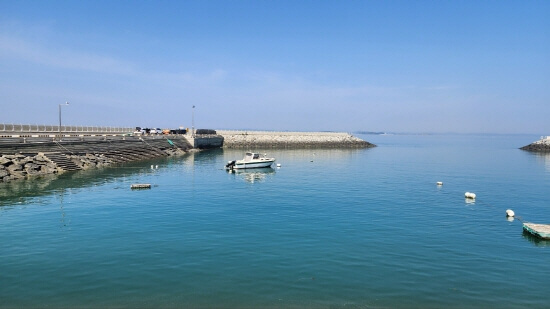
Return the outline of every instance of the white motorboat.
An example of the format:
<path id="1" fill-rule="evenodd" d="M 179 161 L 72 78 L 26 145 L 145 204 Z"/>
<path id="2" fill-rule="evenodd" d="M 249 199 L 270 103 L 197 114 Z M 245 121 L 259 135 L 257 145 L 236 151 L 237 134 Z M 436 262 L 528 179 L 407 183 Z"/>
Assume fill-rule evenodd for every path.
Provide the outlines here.
<path id="1" fill-rule="evenodd" d="M 259 168 L 263 168 L 270 167 L 275 162 L 275 158 L 267 158 L 265 154 L 262 156 L 258 153 L 247 152 L 242 160 L 238 160 L 230 161 L 225 167 L 230 170 L 236 169 Z"/>

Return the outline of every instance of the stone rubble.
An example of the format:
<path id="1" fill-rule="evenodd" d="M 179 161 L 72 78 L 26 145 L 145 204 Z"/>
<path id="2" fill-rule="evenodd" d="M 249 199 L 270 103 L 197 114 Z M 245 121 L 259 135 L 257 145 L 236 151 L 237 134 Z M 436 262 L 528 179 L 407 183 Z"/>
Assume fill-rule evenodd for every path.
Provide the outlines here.
<path id="1" fill-rule="evenodd" d="M 8 182 L 15 180 L 62 173 L 64 170 L 58 167 L 54 162 L 50 161 L 44 156 L 40 154 L 33 156 L 27 156 L 19 154 L 13 155 L 4 155 L 0 156 L 0 182 Z M 108 166 L 117 163 L 103 154 L 87 154 L 85 155 L 67 155 L 68 158 L 83 170 Z M 177 149 L 168 149 L 164 151 L 168 156 L 181 155 L 184 151 Z"/>

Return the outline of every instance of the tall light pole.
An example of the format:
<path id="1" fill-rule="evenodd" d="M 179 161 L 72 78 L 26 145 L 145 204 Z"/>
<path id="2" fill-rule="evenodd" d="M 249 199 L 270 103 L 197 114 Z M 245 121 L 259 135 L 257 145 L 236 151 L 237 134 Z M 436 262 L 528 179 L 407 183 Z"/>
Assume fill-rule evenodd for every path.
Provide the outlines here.
<path id="1" fill-rule="evenodd" d="M 59 104 L 59 133 L 59 138 L 61 141 L 61 128 L 62 122 L 61 111 L 61 107 L 64 106 L 69 105 L 69 102 L 65 102 L 65 104 Z"/>
<path id="2" fill-rule="evenodd" d="M 193 139 L 195 137 L 194 122 L 194 113 L 195 105 L 193 105 L 192 108 L 192 135 Z"/>

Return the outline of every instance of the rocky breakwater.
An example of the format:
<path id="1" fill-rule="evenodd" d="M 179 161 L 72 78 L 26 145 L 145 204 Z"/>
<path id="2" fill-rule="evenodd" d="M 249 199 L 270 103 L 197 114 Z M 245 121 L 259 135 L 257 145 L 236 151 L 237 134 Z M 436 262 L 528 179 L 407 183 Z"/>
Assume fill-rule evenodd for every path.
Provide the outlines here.
<path id="1" fill-rule="evenodd" d="M 79 155 L 69 154 L 65 155 L 61 154 L 55 154 L 56 157 L 62 156 L 64 162 L 60 162 L 58 158 L 54 159 L 54 153 L 40 153 L 33 156 L 26 156 L 22 154 L 8 155 L 0 156 L 0 182 L 9 182 L 13 180 L 33 178 L 39 176 L 63 173 L 64 171 L 85 170 L 95 168 L 107 167 L 114 164 L 131 161 L 131 160 L 120 161 L 118 158 L 109 157 L 104 154 L 91 154 Z M 170 149 L 165 151 L 165 156 L 174 156 L 186 153 L 181 150 Z"/>
<path id="2" fill-rule="evenodd" d="M 101 141 L 95 140 L 68 142 L 62 144 L 56 143 L 40 143 L 10 144 L 0 145 L 0 182 L 8 182 L 15 180 L 45 175 L 57 174 L 62 172 L 82 170 L 162 157 L 182 155 L 191 147 L 185 139 L 174 138 L 169 141 L 163 138 L 139 139 L 134 139 Z"/>
<path id="3" fill-rule="evenodd" d="M 27 156 L 20 154 L 13 155 L 4 155 L 0 157 L 0 182 L 8 182 L 12 180 L 27 178 L 40 175 L 55 174 L 62 171 L 56 164 L 47 159 L 44 155 L 40 154 L 33 156 Z"/>
<path id="4" fill-rule="evenodd" d="M 542 136 L 541 139 L 530 144 L 522 147 L 520 149 L 528 151 L 545 152 L 550 152 L 550 136 Z"/>
<path id="5" fill-rule="evenodd" d="M 256 148 L 367 148 L 377 146 L 354 136 L 348 133 L 334 132 L 282 132 L 260 131 L 239 131 L 217 130 L 217 133 L 224 138 L 223 148 L 245 148 L 249 149 Z"/>

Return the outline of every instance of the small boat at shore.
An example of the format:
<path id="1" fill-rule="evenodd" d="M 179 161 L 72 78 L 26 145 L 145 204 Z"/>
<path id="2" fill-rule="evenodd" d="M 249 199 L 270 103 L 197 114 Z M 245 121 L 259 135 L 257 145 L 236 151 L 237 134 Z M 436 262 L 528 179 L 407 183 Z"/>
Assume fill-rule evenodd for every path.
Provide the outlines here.
<path id="1" fill-rule="evenodd" d="M 231 170 L 236 169 L 259 168 L 265 168 L 270 167 L 275 162 L 275 158 L 267 158 L 265 154 L 262 156 L 258 153 L 247 152 L 242 160 L 237 160 L 231 161 L 226 165 L 226 169 Z"/>

